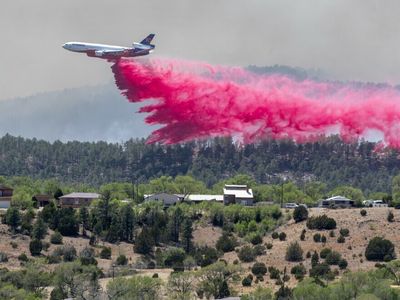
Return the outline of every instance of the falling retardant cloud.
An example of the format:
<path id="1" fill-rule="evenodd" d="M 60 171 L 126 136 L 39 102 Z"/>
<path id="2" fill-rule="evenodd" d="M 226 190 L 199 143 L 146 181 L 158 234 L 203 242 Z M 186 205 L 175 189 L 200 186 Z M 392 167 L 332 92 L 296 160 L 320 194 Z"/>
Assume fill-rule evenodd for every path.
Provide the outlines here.
<path id="1" fill-rule="evenodd" d="M 298 80 L 282 75 L 258 75 L 241 68 L 214 66 L 205 63 L 157 58 L 146 60 L 137 60 L 121 59 L 113 64 L 112 68 L 118 88 L 132 102 L 142 102 L 153 98 L 153 101 L 142 107 L 140 111 L 149 113 L 146 119 L 147 124 L 162 126 L 150 135 L 148 141 L 170 144 L 197 139 L 219 136 L 233 136 L 247 143 L 270 137 L 277 139 L 289 138 L 299 142 L 310 141 L 337 131 L 344 140 L 349 141 L 363 137 L 371 131 L 381 131 L 384 145 L 400 149 L 400 92 L 390 85 L 380 85 L 332 82 L 319 82 L 311 80 Z"/>

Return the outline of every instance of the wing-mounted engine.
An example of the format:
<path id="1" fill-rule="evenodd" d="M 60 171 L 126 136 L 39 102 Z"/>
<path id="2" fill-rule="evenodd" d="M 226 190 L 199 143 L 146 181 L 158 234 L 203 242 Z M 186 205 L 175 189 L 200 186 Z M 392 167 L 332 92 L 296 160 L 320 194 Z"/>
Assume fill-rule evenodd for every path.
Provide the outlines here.
<path id="1" fill-rule="evenodd" d="M 94 52 L 95 56 L 100 57 L 104 55 L 104 51 L 98 50 Z"/>

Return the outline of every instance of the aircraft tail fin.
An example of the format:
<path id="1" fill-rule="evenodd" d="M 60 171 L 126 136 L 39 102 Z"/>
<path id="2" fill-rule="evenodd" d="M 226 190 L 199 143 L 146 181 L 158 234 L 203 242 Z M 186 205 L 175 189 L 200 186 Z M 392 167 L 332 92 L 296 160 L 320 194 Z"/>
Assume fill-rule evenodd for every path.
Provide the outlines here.
<path id="1" fill-rule="evenodd" d="M 156 34 L 149 34 L 146 38 L 141 41 L 140 43 L 144 45 L 150 45 L 155 35 Z"/>

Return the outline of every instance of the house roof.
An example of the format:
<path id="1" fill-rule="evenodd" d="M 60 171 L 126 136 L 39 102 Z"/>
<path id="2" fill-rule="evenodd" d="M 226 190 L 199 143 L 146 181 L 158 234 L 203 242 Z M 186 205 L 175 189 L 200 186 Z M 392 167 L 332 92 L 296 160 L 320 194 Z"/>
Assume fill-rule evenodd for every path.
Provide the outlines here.
<path id="1" fill-rule="evenodd" d="M 337 195 L 339 196 L 334 196 L 325 200 L 326 201 L 354 201 L 352 200 L 351 200 L 343 196 Z"/>
<path id="2" fill-rule="evenodd" d="M 71 198 L 83 198 L 92 199 L 96 199 L 100 198 L 100 195 L 96 193 L 88 193 L 78 192 L 74 192 L 69 194 L 61 196 L 60 199 Z"/>
<path id="3" fill-rule="evenodd" d="M 209 195 L 195 194 L 191 194 L 187 196 L 185 200 L 192 201 L 223 201 L 223 195 Z"/>
<path id="4" fill-rule="evenodd" d="M 51 199 L 52 197 L 52 196 L 44 194 L 36 194 L 38 195 L 34 195 L 34 198 L 39 201 L 47 201 Z"/>
<path id="5" fill-rule="evenodd" d="M 248 186 L 244 185 L 225 185 L 224 190 L 223 188 L 224 194 L 225 195 L 233 195 L 237 198 L 242 198 L 253 199 L 253 194 L 252 189 L 246 187 Z"/>
<path id="6" fill-rule="evenodd" d="M 12 188 L 5 186 L 1 184 L 0 185 L 0 190 L 14 190 Z"/>

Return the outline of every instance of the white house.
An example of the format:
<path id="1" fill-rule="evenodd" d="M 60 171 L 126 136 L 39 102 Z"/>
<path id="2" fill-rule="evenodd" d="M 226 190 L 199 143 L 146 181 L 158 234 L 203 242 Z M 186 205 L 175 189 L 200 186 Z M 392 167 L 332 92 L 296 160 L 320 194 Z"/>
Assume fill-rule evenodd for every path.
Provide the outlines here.
<path id="1" fill-rule="evenodd" d="M 225 185 L 223 190 L 224 194 L 223 196 L 225 205 L 234 204 L 239 204 L 247 206 L 252 206 L 254 201 L 254 199 L 252 189 L 248 188 L 247 185 Z"/>

